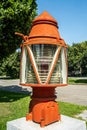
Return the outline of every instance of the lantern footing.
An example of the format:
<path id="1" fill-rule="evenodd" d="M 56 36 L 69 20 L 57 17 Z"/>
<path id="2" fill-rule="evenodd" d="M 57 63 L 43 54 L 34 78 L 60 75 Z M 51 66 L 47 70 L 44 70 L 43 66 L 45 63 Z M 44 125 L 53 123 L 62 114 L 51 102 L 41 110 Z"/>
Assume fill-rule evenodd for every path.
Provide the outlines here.
<path id="1" fill-rule="evenodd" d="M 50 124 L 54 122 L 56 122 L 62 119 L 61 118 L 61 117 L 59 113 L 59 109 L 58 105 L 56 101 L 45 101 L 45 99 L 41 98 L 43 99 L 39 98 L 41 99 L 33 98 L 32 99 L 30 103 L 30 113 L 26 115 L 26 119 L 27 121 L 30 120 L 35 121 L 33 122 L 39 123 L 41 127 L 43 127 Z M 43 102 L 41 101 L 44 100 Z"/>
<path id="2" fill-rule="evenodd" d="M 53 123 L 43 128 L 43 130 L 86 130 L 86 125 L 85 121 L 80 120 L 73 118 L 67 116 L 61 115 L 61 121 Z M 22 118 L 21 118 L 11 121 L 7 122 L 7 130 L 38 130 L 36 129 L 41 130 L 42 130 L 42 129 L 39 124 L 32 121 L 26 121 L 26 118 L 24 117 Z"/>

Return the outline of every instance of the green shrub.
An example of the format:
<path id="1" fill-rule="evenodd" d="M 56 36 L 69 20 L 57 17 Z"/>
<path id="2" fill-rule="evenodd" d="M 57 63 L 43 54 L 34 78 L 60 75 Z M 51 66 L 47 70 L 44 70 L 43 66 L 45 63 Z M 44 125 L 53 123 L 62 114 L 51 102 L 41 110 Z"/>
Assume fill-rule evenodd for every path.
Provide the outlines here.
<path id="1" fill-rule="evenodd" d="M 18 78 L 19 76 L 19 72 L 20 66 L 19 68 L 20 64 L 20 54 L 18 52 L 14 52 L 16 53 L 13 53 L 7 57 L 3 59 L 3 60 L 0 66 L 0 75 L 1 75 L 4 76 L 2 75 L 10 76 L 10 78 Z"/>

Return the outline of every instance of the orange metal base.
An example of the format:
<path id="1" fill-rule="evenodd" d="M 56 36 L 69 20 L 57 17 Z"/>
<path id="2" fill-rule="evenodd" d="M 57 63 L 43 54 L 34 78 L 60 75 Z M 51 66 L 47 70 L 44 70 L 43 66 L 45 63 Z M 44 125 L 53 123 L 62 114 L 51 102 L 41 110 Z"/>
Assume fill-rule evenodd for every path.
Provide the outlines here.
<path id="1" fill-rule="evenodd" d="M 26 120 L 32 120 L 37 123 L 40 123 L 40 126 L 43 127 L 46 125 L 47 125 L 60 120 L 60 114 L 58 112 L 58 104 L 57 103 L 53 101 L 48 101 L 50 102 L 45 102 L 41 103 L 41 102 L 35 104 L 32 109 L 32 113 L 31 111 L 30 113 L 26 115 Z"/>
<path id="2" fill-rule="evenodd" d="M 51 90 L 49 90 L 51 94 L 51 97 L 46 97 L 46 95 L 47 95 L 45 90 L 43 91 L 43 95 L 45 95 L 45 97 L 43 98 L 40 97 L 40 98 L 33 97 L 37 94 L 35 92 L 37 91 L 34 91 L 31 102 L 30 101 L 29 112 L 26 116 L 26 120 L 31 120 L 35 122 L 40 124 L 41 127 L 45 127 L 43 126 L 48 125 L 52 123 L 60 120 L 61 118 L 59 112 L 59 108 L 57 102 L 53 101 L 55 100 L 55 96 L 52 96 L 52 95 L 51 91 L 55 90 L 51 88 Z M 40 89 L 39 92 L 40 94 Z"/>

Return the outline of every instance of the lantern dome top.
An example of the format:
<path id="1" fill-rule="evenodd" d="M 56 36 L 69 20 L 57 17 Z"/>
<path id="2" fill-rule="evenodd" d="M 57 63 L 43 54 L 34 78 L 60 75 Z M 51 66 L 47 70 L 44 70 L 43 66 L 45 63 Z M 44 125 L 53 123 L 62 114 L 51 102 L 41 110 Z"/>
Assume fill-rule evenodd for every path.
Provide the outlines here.
<path id="1" fill-rule="evenodd" d="M 45 11 L 33 20 L 33 24 L 37 22 L 39 22 L 44 21 L 44 22 L 48 21 L 54 23 L 57 27 L 57 21 L 54 19 L 56 18 L 54 18 L 46 11 Z"/>
<path id="2" fill-rule="evenodd" d="M 18 35 L 19 35 L 23 38 L 24 42 L 23 46 L 24 45 L 31 44 L 29 45 L 36 44 L 51 44 L 58 45 L 62 46 L 67 47 L 66 43 L 65 42 L 60 36 L 58 29 L 58 24 L 57 22 L 48 12 L 44 11 L 43 13 L 38 16 L 33 20 L 32 27 L 30 31 L 30 34 L 27 36 L 23 36 L 25 35 L 18 33 L 14 33 Z"/>

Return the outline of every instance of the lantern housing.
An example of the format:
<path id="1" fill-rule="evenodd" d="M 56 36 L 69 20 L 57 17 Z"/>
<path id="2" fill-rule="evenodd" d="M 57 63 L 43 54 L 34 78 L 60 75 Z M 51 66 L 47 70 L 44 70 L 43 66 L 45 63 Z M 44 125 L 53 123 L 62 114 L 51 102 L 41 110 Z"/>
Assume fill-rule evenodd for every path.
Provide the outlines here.
<path id="1" fill-rule="evenodd" d="M 55 95 L 55 88 L 58 87 L 63 86 L 67 86 L 67 54 L 66 52 L 67 46 L 63 39 L 61 38 L 59 33 L 58 30 L 58 24 L 57 22 L 48 12 L 44 11 L 43 13 L 36 18 L 35 19 L 32 24 L 32 27 L 29 35 L 27 36 L 22 35 L 24 34 L 16 33 L 16 34 L 21 36 L 22 37 L 24 42 L 21 45 L 22 54 L 21 55 L 20 75 L 20 84 L 24 86 L 29 86 L 33 88 L 33 90 L 32 88 L 33 93 L 31 97 L 32 99 L 30 103 L 29 109 L 29 113 L 26 116 L 26 120 L 32 120 L 35 122 L 40 123 L 41 127 L 60 120 L 61 118 L 58 105 L 55 101 L 56 96 Z"/>

